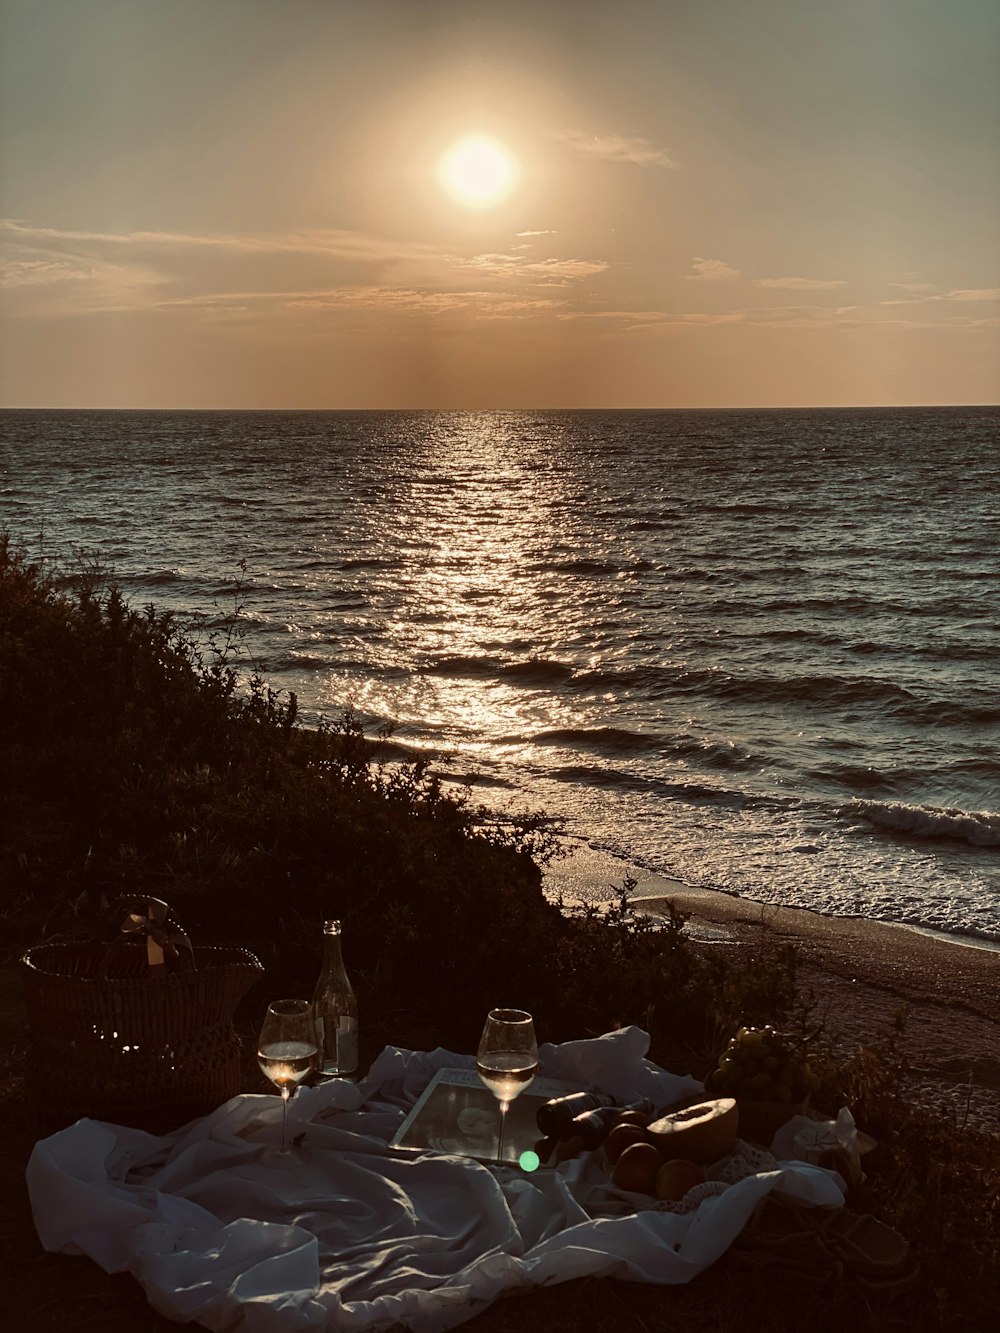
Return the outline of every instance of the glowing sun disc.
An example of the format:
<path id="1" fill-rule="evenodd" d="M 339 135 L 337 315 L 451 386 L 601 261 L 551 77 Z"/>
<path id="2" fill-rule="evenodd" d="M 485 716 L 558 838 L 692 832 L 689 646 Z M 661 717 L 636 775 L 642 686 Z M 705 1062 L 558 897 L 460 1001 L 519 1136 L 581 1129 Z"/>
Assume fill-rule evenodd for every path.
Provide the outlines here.
<path id="1" fill-rule="evenodd" d="M 498 141 L 484 136 L 470 136 L 453 145 L 445 154 L 439 165 L 438 176 L 445 189 L 458 201 L 472 207 L 485 207 L 498 202 L 508 194 L 515 184 L 519 174 L 518 163 L 511 153 Z"/>

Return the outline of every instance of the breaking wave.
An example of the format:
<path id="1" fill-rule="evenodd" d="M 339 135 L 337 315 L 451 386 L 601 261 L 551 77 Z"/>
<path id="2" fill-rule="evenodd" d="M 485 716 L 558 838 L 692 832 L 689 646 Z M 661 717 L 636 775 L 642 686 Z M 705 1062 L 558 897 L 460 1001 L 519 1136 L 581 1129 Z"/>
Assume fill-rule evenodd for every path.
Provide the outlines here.
<path id="1" fill-rule="evenodd" d="M 919 838 L 959 840 L 976 847 L 1000 847 L 1000 815 L 986 812 L 970 812 L 947 808 L 943 809 L 902 803 L 860 800 L 851 804 L 849 810 L 862 816 L 873 824 L 899 832 L 909 833 Z"/>

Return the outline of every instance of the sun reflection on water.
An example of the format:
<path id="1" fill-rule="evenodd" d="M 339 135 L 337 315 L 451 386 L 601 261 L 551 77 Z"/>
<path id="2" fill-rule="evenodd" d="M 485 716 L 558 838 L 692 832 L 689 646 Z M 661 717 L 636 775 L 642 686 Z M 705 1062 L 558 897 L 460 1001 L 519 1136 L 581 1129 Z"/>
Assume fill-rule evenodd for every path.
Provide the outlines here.
<path id="1" fill-rule="evenodd" d="M 423 441 L 422 465 L 409 479 L 405 504 L 392 518 L 402 530 L 384 534 L 385 540 L 408 553 L 399 570 L 380 590 L 389 611 L 377 625 L 377 638 L 385 647 L 388 660 L 402 649 L 408 665 L 418 661 L 422 669 L 402 679 L 368 678 L 356 684 L 353 702 L 362 712 L 441 733 L 443 743 L 462 739 L 464 748 L 479 753 L 529 729 L 577 724 L 581 714 L 564 701 L 558 704 L 544 678 L 565 651 L 594 629 L 586 609 L 568 610 L 563 604 L 558 621 L 553 618 L 541 568 L 555 549 L 572 549 L 578 540 L 572 495 L 564 493 L 559 434 L 547 422 L 544 438 L 525 437 L 523 416 L 454 414 L 449 433 L 441 432 L 439 418 L 432 438 Z M 496 679 L 496 671 L 521 663 L 517 684 Z M 538 663 L 538 682 L 531 681 L 531 662 Z M 365 629 L 370 643 L 373 625 Z"/>

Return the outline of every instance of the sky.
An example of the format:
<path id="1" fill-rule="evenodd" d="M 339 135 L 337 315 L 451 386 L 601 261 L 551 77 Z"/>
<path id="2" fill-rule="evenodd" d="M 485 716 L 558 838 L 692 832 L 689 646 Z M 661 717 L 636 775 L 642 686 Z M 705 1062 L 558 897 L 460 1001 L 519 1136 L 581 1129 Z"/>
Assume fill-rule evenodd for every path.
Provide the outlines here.
<path id="1" fill-rule="evenodd" d="M 1000 400 L 1000 6 L 978 0 L 460 0 L 0 0 L 0 406 L 16 407 L 303 408 L 631 408 L 994 403 Z M 443 182 L 440 162 L 455 145 L 485 135 L 511 181 L 495 200 L 468 197 L 476 181 Z"/>

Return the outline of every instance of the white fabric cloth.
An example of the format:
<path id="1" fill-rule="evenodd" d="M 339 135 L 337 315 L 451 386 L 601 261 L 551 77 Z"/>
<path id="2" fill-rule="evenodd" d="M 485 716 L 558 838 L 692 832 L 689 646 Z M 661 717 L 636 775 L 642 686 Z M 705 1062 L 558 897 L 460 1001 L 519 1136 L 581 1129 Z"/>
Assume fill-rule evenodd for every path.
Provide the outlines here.
<path id="1" fill-rule="evenodd" d="M 36 1229 L 46 1249 L 88 1255 L 108 1271 L 134 1272 L 156 1310 L 178 1321 L 194 1321 L 219 1332 L 237 1327 L 250 1333 L 383 1329 L 397 1323 L 424 1333 L 455 1327 L 509 1290 L 597 1275 L 657 1283 L 685 1283 L 717 1259 L 737 1236 L 760 1198 L 775 1187 L 808 1204 L 835 1205 L 844 1202 L 836 1174 L 803 1162 L 783 1162 L 739 1181 L 685 1215 L 659 1210 L 650 1198 L 613 1191 L 595 1153 L 526 1176 L 514 1168 L 487 1168 L 467 1158 L 433 1154 L 402 1154 L 386 1146 L 406 1113 L 438 1068 L 474 1064 L 472 1058 L 445 1051 L 411 1052 L 387 1046 L 358 1086 L 339 1080 L 299 1092 L 289 1107 L 289 1134 L 305 1132 L 311 1160 L 288 1170 L 258 1162 L 259 1147 L 280 1137 L 280 1100 L 272 1095 L 239 1095 L 208 1116 L 164 1137 L 86 1119 L 36 1144 L 26 1172 Z M 594 1039 L 541 1048 L 541 1074 L 664 1105 L 702 1091 L 696 1080 L 671 1075 L 647 1061 L 648 1035 L 635 1027 Z"/>

